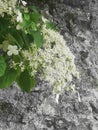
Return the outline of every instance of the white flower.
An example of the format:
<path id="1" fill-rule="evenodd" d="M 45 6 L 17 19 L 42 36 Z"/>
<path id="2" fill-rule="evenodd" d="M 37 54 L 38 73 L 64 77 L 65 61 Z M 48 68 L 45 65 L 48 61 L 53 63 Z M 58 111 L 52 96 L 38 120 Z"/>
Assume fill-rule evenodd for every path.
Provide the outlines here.
<path id="1" fill-rule="evenodd" d="M 25 67 L 22 61 L 19 63 L 19 67 L 21 68 L 21 72 L 23 72 L 25 68 Z"/>
<path id="2" fill-rule="evenodd" d="M 28 5 L 26 4 L 28 3 L 22 0 L 21 1 L 24 6 Z"/>
<path id="3" fill-rule="evenodd" d="M 18 53 L 17 46 L 15 45 L 10 45 L 9 44 L 8 49 L 7 55 L 10 56 L 14 54 L 14 55 L 18 55 L 19 51 Z"/>
<path id="4" fill-rule="evenodd" d="M 20 30 L 21 28 L 22 27 L 18 24 L 16 27 L 17 30 Z"/>
<path id="5" fill-rule="evenodd" d="M 42 16 L 42 20 L 44 23 L 48 22 L 48 20 Z"/>
<path id="6" fill-rule="evenodd" d="M 18 10 L 17 15 L 17 22 L 22 22 L 23 21 L 22 17 L 22 13 Z"/>

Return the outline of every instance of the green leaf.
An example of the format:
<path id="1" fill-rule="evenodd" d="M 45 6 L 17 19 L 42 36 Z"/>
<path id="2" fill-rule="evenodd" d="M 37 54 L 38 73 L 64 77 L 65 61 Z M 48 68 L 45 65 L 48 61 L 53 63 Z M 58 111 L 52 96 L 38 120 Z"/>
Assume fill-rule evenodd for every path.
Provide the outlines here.
<path id="1" fill-rule="evenodd" d="M 43 42 L 43 36 L 42 36 L 40 31 L 35 31 L 34 33 L 33 31 L 34 42 L 37 46 L 37 48 L 40 48 L 42 46 Z"/>
<path id="2" fill-rule="evenodd" d="M 0 58 L 0 77 L 4 75 L 6 68 L 6 64 L 5 60 L 1 55 Z"/>
<path id="3" fill-rule="evenodd" d="M 10 70 L 6 70 L 5 74 L 1 77 L 0 78 L 0 89 L 10 87 L 8 86 L 12 85 L 12 83 L 16 80 L 17 76 L 17 71 L 13 69 L 8 69 Z"/>
<path id="4" fill-rule="evenodd" d="M 31 26 L 32 30 L 36 31 L 37 29 L 36 25 L 33 21 L 31 24 Z"/>
<path id="5" fill-rule="evenodd" d="M 36 11 L 37 12 L 32 12 L 30 15 L 31 21 L 34 21 L 36 24 L 38 22 L 40 18 L 40 14 Z"/>
<path id="6" fill-rule="evenodd" d="M 9 44 L 9 41 L 6 40 L 2 42 L 2 48 L 4 52 L 6 52 Z"/>
<path id="7" fill-rule="evenodd" d="M 30 27 L 31 23 L 31 21 L 26 21 L 24 20 L 22 24 L 23 28 L 26 29 Z"/>
<path id="8" fill-rule="evenodd" d="M 56 24 L 50 23 L 52 22 L 47 22 L 46 24 L 46 28 L 49 29 L 49 28 L 54 30 L 57 31 L 57 29 L 55 25 Z"/>
<path id="9" fill-rule="evenodd" d="M 10 16 L 5 15 L 5 17 L 0 17 L 0 44 L 5 38 L 5 34 L 9 33 L 9 26 L 12 26 L 10 18 Z"/>
<path id="10" fill-rule="evenodd" d="M 30 76 L 28 71 L 26 69 L 25 71 L 21 73 L 19 78 L 17 82 L 18 82 L 19 86 L 23 91 L 30 92 L 31 88 L 33 88 L 35 86 L 36 82 L 34 78 L 30 78 L 32 77 Z"/>
<path id="11" fill-rule="evenodd" d="M 24 13 L 24 19 L 28 21 L 30 20 L 30 15 L 28 13 Z"/>
<path id="12" fill-rule="evenodd" d="M 18 30 L 17 31 L 14 27 L 13 29 L 10 29 L 10 33 L 12 36 L 14 40 L 16 45 L 19 47 L 23 47 L 24 43 L 22 36 L 22 31 Z"/>

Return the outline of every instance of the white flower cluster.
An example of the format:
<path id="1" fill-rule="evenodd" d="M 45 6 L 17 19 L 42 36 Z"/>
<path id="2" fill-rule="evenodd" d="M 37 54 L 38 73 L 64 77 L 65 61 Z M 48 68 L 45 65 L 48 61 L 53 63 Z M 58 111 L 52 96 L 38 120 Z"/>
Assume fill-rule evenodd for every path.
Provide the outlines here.
<path id="1" fill-rule="evenodd" d="M 4 16 L 4 12 L 5 13 L 12 15 L 12 14 L 16 9 L 16 4 L 17 0 L 0 0 L 0 15 L 3 16 Z"/>
<path id="2" fill-rule="evenodd" d="M 38 54 L 36 45 L 34 44 L 32 44 L 31 48 L 28 50 L 24 50 L 23 49 L 22 54 L 24 58 L 24 61 L 28 61 L 29 62 L 29 66 L 31 70 L 31 76 L 35 76 L 36 72 L 37 74 L 38 66 L 42 64 L 42 60 Z"/>
<path id="3" fill-rule="evenodd" d="M 46 29 L 45 25 L 42 30 L 42 31 L 44 38 L 44 42 L 43 49 L 39 49 L 39 54 L 42 59 L 43 57 L 43 63 L 42 67 L 43 71 L 41 79 L 43 79 L 49 82 L 53 87 L 55 91 L 59 93 L 63 92 L 64 89 L 73 89 L 74 87 L 75 86 L 71 83 L 72 81 L 72 76 L 78 77 L 79 75 L 79 74 L 76 69 L 75 63 L 74 62 L 74 58 L 75 58 L 73 54 L 72 54 L 70 50 L 66 45 L 64 38 L 59 33 L 55 31 L 50 29 Z"/>
<path id="4" fill-rule="evenodd" d="M 17 66 L 20 67 L 22 73 L 25 69 L 25 66 L 23 62 L 24 61 L 18 62 L 12 61 L 12 65 L 11 63 L 10 68 L 18 69 L 17 68 Z"/>
<path id="5" fill-rule="evenodd" d="M 53 31 L 55 30 L 47 29 L 44 25 L 42 31 L 44 39 L 43 47 L 38 49 L 36 47 L 33 43 L 30 50 L 26 50 L 22 51 L 23 56 L 26 61 L 26 58 L 29 62 L 29 65 L 31 69 L 31 76 L 34 76 L 38 70 L 39 65 L 41 65 L 41 72 L 40 79 L 43 80 L 48 81 L 53 87 L 54 92 L 58 93 L 62 93 L 66 88 L 66 90 L 73 89 L 75 88 L 74 84 L 72 84 L 72 78 L 73 76 L 78 78 L 79 77 L 79 73 L 77 72 L 76 67 L 74 62 L 74 58 L 75 58 L 73 54 L 72 54 L 70 50 L 67 46 L 63 37 L 63 36 L 60 35 L 59 32 Z"/>

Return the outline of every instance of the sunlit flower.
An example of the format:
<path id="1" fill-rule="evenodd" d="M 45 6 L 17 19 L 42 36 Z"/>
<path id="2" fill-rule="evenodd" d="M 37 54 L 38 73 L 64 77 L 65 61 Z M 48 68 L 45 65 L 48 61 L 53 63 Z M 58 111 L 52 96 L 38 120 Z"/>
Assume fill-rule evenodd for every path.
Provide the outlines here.
<path id="1" fill-rule="evenodd" d="M 23 21 L 22 17 L 22 13 L 18 10 L 17 15 L 17 22 L 22 22 Z"/>
<path id="2" fill-rule="evenodd" d="M 42 16 L 42 21 L 45 23 L 49 21 L 46 19 L 46 18 Z"/>
<path id="3" fill-rule="evenodd" d="M 18 55 L 19 52 L 17 46 L 15 45 L 10 45 L 9 44 L 8 49 L 7 55 L 10 56 L 14 54 L 14 55 Z"/>
<path id="4" fill-rule="evenodd" d="M 22 0 L 21 1 L 24 6 L 28 5 L 26 4 L 28 3 Z"/>
<path id="5" fill-rule="evenodd" d="M 18 24 L 16 27 L 17 30 L 20 30 L 21 28 L 22 27 Z"/>

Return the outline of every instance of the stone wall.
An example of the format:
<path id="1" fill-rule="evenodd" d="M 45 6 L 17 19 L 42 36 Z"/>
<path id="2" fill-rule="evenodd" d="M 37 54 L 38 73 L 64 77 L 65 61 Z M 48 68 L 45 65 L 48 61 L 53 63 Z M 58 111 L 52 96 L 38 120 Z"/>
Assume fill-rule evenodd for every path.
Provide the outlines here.
<path id="1" fill-rule="evenodd" d="M 76 64 L 78 69 L 80 73 L 80 80 L 73 79 L 76 86 L 76 91 L 72 92 L 65 92 L 60 96 L 58 105 L 55 100 L 56 99 L 52 95 L 52 91 L 51 86 L 44 82 L 39 82 L 36 88 L 29 94 L 22 92 L 15 84 L 9 88 L 5 90 L 0 90 L 0 130 L 98 130 L 98 4 L 97 0 L 48 0 L 50 1 L 43 0 L 42 2 L 38 2 L 31 0 L 30 4 L 37 5 L 40 9 L 43 14 L 55 23 L 58 28 L 59 28 L 61 33 L 64 37 L 69 47 L 74 54 L 76 58 Z"/>

